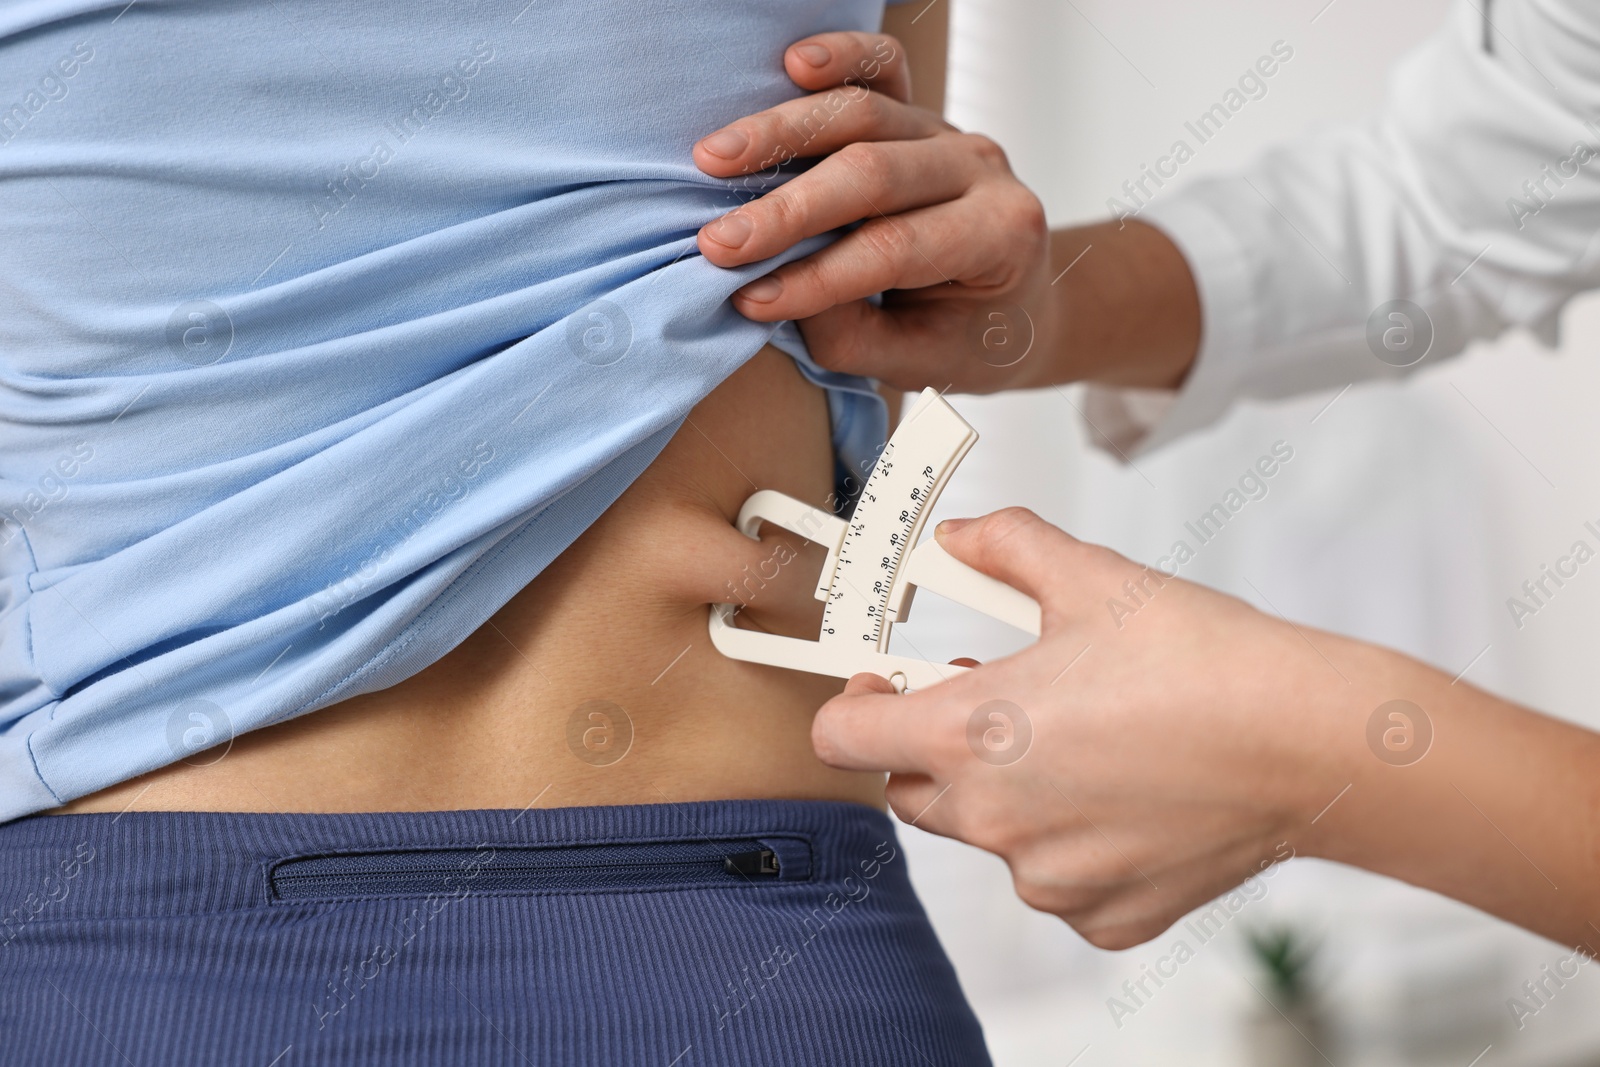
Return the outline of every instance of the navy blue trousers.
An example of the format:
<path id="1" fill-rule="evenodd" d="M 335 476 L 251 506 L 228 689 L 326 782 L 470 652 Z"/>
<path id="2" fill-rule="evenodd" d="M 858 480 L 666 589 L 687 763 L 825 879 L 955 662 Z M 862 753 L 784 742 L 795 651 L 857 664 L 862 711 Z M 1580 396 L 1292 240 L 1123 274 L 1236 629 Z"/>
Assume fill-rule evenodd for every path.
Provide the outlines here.
<path id="1" fill-rule="evenodd" d="M 300 1067 L 310 1064 L 457 1065 L 969 1065 L 989 1063 L 980 1030 L 908 880 L 905 858 L 886 816 L 858 805 L 791 801 L 732 801 L 678 805 L 335 815 L 200 813 L 39 816 L 0 826 L 0 1064 Z"/>

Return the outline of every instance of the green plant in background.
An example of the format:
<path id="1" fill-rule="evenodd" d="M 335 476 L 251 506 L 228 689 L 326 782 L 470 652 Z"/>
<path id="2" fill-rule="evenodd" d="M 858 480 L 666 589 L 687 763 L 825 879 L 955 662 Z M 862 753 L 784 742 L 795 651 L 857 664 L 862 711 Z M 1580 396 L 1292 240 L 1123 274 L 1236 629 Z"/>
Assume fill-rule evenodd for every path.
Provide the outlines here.
<path id="1" fill-rule="evenodd" d="M 1275 1003 L 1284 1010 L 1308 1006 L 1313 994 L 1310 971 L 1320 946 L 1318 942 L 1292 927 L 1280 926 L 1260 929 L 1247 929 L 1245 933 L 1251 956 L 1264 974 L 1271 988 L 1270 993 Z"/>

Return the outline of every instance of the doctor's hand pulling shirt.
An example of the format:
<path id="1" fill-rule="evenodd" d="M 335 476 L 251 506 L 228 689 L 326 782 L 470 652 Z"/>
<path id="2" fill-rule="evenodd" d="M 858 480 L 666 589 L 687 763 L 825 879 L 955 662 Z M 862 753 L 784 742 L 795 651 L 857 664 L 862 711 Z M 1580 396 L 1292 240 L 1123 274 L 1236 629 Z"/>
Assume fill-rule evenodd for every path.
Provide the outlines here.
<path id="1" fill-rule="evenodd" d="M 1214 421 L 1239 397 L 1277 397 L 1384 376 L 1459 353 L 1469 341 L 1521 325 L 1553 343 L 1566 301 L 1600 283 L 1600 7 L 1580 0 L 1502 0 L 1491 7 L 1461 0 L 1442 29 L 1397 65 L 1382 112 L 1365 125 L 1305 136 L 1270 153 L 1246 171 L 1164 191 L 1151 181 L 1108 204 L 1113 222 L 1055 230 L 1045 263 L 1033 222 L 1004 167 L 975 142 L 930 150 L 958 135 L 880 92 L 859 108 L 847 152 L 733 214 L 751 222 L 750 248 L 763 256 L 846 219 L 867 220 L 868 245 L 841 244 L 772 272 L 783 292 L 762 306 L 738 297 L 739 309 L 758 318 L 817 316 L 800 324 L 821 364 L 883 378 L 899 387 L 981 392 L 1075 381 L 1180 390 L 1090 388 L 1089 418 L 1118 451 L 1153 447 Z M 741 161 L 765 159 L 787 142 L 770 118 L 782 110 L 730 124 L 751 138 Z M 1028 357 L 1012 365 L 984 346 L 985 328 L 1023 329 L 1037 333 Z M 843 46 L 829 34 L 835 62 L 801 84 L 814 91 L 836 83 L 876 45 Z M 862 160 L 872 173 L 894 174 L 896 207 L 862 195 Z M 927 277 L 936 267 L 954 279 L 998 279 L 991 288 Z M 889 286 L 881 312 L 861 299 Z M 1386 348 L 1386 362 L 1373 358 L 1368 331 Z M 715 243 L 720 222 L 702 230 L 702 248 Z M 715 256 L 719 264 L 749 263 L 748 256 Z M 809 153 L 845 147 L 820 141 Z"/>

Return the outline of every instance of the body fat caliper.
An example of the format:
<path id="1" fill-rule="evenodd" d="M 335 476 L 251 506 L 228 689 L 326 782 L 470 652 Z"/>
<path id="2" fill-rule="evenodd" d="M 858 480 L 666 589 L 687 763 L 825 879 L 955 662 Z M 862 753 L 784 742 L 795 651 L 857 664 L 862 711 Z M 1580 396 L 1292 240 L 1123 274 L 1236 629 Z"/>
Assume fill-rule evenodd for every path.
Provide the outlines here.
<path id="1" fill-rule="evenodd" d="M 735 627 L 733 604 L 712 605 L 709 626 L 713 646 L 730 658 L 842 678 L 865 672 L 880 674 L 900 690 L 926 687 L 955 676 L 966 668 L 888 654 L 891 626 L 907 619 L 915 589 L 924 588 L 1037 636 L 1040 632 L 1040 605 L 1024 594 L 953 559 L 933 538 L 919 542 L 925 522 L 946 482 L 978 438 L 973 430 L 934 389 L 924 390 L 879 456 L 848 521 L 772 490 L 761 490 L 748 497 L 736 521 L 740 531 L 754 539 L 765 521 L 823 545 L 828 550 L 815 595 L 826 604 L 818 638 L 812 641 Z"/>

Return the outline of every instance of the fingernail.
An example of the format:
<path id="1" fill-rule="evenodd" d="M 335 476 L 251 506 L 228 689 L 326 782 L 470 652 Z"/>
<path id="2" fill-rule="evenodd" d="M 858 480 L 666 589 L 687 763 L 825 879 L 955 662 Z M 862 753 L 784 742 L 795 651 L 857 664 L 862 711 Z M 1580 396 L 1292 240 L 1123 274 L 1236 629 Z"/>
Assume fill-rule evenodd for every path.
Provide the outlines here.
<path id="1" fill-rule="evenodd" d="M 830 50 L 823 45 L 812 43 L 797 45 L 794 49 L 795 54 L 812 66 L 820 68 L 826 65 L 832 58 Z"/>
<path id="2" fill-rule="evenodd" d="M 748 146 L 750 140 L 746 134 L 736 129 L 726 129 L 708 136 L 701 142 L 701 146 L 708 152 L 716 156 L 727 159 L 737 158 Z"/>
<path id="3" fill-rule="evenodd" d="M 731 248 L 738 248 L 744 244 L 752 232 L 753 224 L 747 216 L 739 212 L 733 212 L 709 224 L 706 229 L 707 234 L 715 241 Z"/>
<path id="4" fill-rule="evenodd" d="M 739 295 L 751 301 L 759 303 L 769 303 L 777 299 L 783 293 L 783 285 L 778 279 L 768 276 L 748 285 L 739 291 Z"/>
<path id="5" fill-rule="evenodd" d="M 936 536 L 954 534 L 974 520 L 967 518 L 955 518 L 941 521 L 937 526 L 935 532 Z"/>

